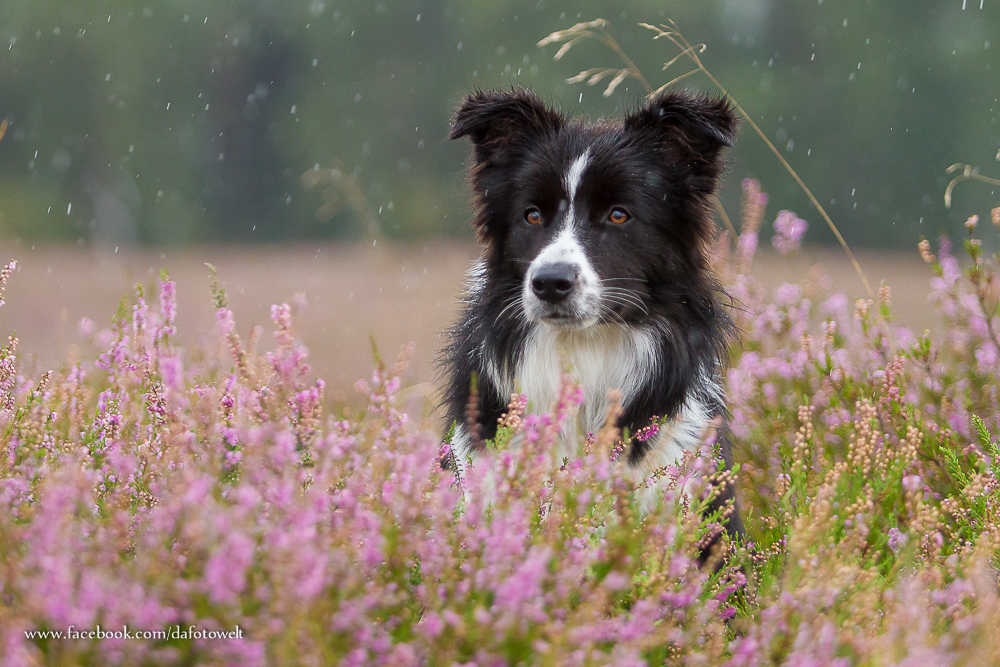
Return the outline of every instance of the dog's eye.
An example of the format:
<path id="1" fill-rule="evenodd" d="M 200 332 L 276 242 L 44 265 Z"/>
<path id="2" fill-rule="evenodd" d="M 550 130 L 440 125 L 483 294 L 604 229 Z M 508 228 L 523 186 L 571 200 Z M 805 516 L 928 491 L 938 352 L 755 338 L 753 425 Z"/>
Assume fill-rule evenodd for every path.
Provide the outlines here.
<path id="1" fill-rule="evenodd" d="M 531 207 L 526 210 L 524 218 L 527 223 L 533 225 L 539 225 L 542 221 L 542 216 L 540 212 L 537 208 Z"/>
<path id="2" fill-rule="evenodd" d="M 623 208 L 614 208 L 609 215 L 608 220 L 615 224 L 622 224 L 628 221 L 631 217 Z"/>

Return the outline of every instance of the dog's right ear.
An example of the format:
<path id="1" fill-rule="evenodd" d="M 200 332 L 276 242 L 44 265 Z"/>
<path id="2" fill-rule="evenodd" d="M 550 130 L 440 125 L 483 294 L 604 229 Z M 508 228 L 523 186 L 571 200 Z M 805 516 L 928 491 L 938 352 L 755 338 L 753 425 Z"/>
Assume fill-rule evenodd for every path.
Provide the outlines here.
<path id="1" fill-rule="evenodd" d="M 468 136 L 474 145 L 476 161 L 480 163 L 488 161 L 496 152 L 521 136 L 543 134 L 557 131 L 564 123 L 562 116 L 547 106 L 533 93 L 523 88 L 516 88 L 509 91 L 478 91 L 468 96 L 457 111 L 449 139 L 456 139 Z"/>

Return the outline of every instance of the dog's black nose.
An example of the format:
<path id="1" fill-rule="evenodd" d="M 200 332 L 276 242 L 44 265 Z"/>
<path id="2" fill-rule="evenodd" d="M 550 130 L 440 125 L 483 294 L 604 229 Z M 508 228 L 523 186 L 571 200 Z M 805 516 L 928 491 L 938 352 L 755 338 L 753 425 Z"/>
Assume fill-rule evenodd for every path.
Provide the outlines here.
<path id="1" fill-rule="evenodd" d="M 557 303 L 565 300 L 572 290 L 578 276 L 578 268 L 572 264 L 564 263 L 558 263 L 544 266 L 536 271 L 531 282 L 532 291 L 539 299 L 551 303 Z"/>

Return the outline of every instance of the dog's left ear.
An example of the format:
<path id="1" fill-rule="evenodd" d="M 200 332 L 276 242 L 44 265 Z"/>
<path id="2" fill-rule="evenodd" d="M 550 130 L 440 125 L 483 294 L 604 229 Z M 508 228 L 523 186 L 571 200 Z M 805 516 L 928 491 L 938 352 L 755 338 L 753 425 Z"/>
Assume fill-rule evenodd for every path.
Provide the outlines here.
<path id="1" fill-rule="evenodd" d="M 694 159 L 715 166 L 722 148 L 731 146 L 739 123 L 732 107 L 725 98 L 691 94 L 683 90 L 664 92 L 647 102 L 636 112 L 626 117 L 624 122 L 627 130 L 651 130 L 660 135 L 665 142 L 677 150 L 683 159 Z"/>

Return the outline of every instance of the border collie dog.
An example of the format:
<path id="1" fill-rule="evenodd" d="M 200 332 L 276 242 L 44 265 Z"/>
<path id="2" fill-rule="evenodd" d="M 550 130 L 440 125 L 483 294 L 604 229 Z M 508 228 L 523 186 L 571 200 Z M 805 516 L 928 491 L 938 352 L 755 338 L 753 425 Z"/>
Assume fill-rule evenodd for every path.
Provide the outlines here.
<path id="1" fill-rule="evenodd" d="M 619 389 L 622 412 L 618 424 L 634 433 L 656 417 L 668 419 L 655 437 L 631 444 L 626 463 L 637 482 L 698 447 L 709 425 L 721 423 L 725 411 L 719 371 L 734 328 L 719 299 L 724 294 L 709 268 L 707 253 L 713 230 L 710 201 L 722 170 L 721 150 L 731 144 L 738 122 L 729 104 L 722 99 L 675 91 L 661 94 L 619 121 L 567 119 L 525 89 L 473 93 L 458 109 L 450 138 L 468 137 L 474 145 L 470 173 L 475 213 L 474 225 L 484 252 L 469 274 L 466 305 L 442 358 L 448 381 L 445 399 L 449 423 L 458 422 L 451 446 L 457 467 L 486 453 L 477 451 L 465 425 L 474 375 L 477 379 L 478 417 L 481 438 L 491 439 L 514 391 L 528 395 L 530 409 L 545 411 L 557 397 L 562 373 L 568 367 L 582 385 L 584 396 L 576 424 L 563 429 L 564 452 L 552 452 L 555 463 L 573 454 L 581 433 L 599 431 L 609 409 L 609 390 Z M 641 500 L 644 512 L 657 501 L 652 495 Z M 739 519 L 734 513 L 728 529 L 739 532 Z M 729 466 L 729 444 L 722 438 L 723 454 Z"/>

